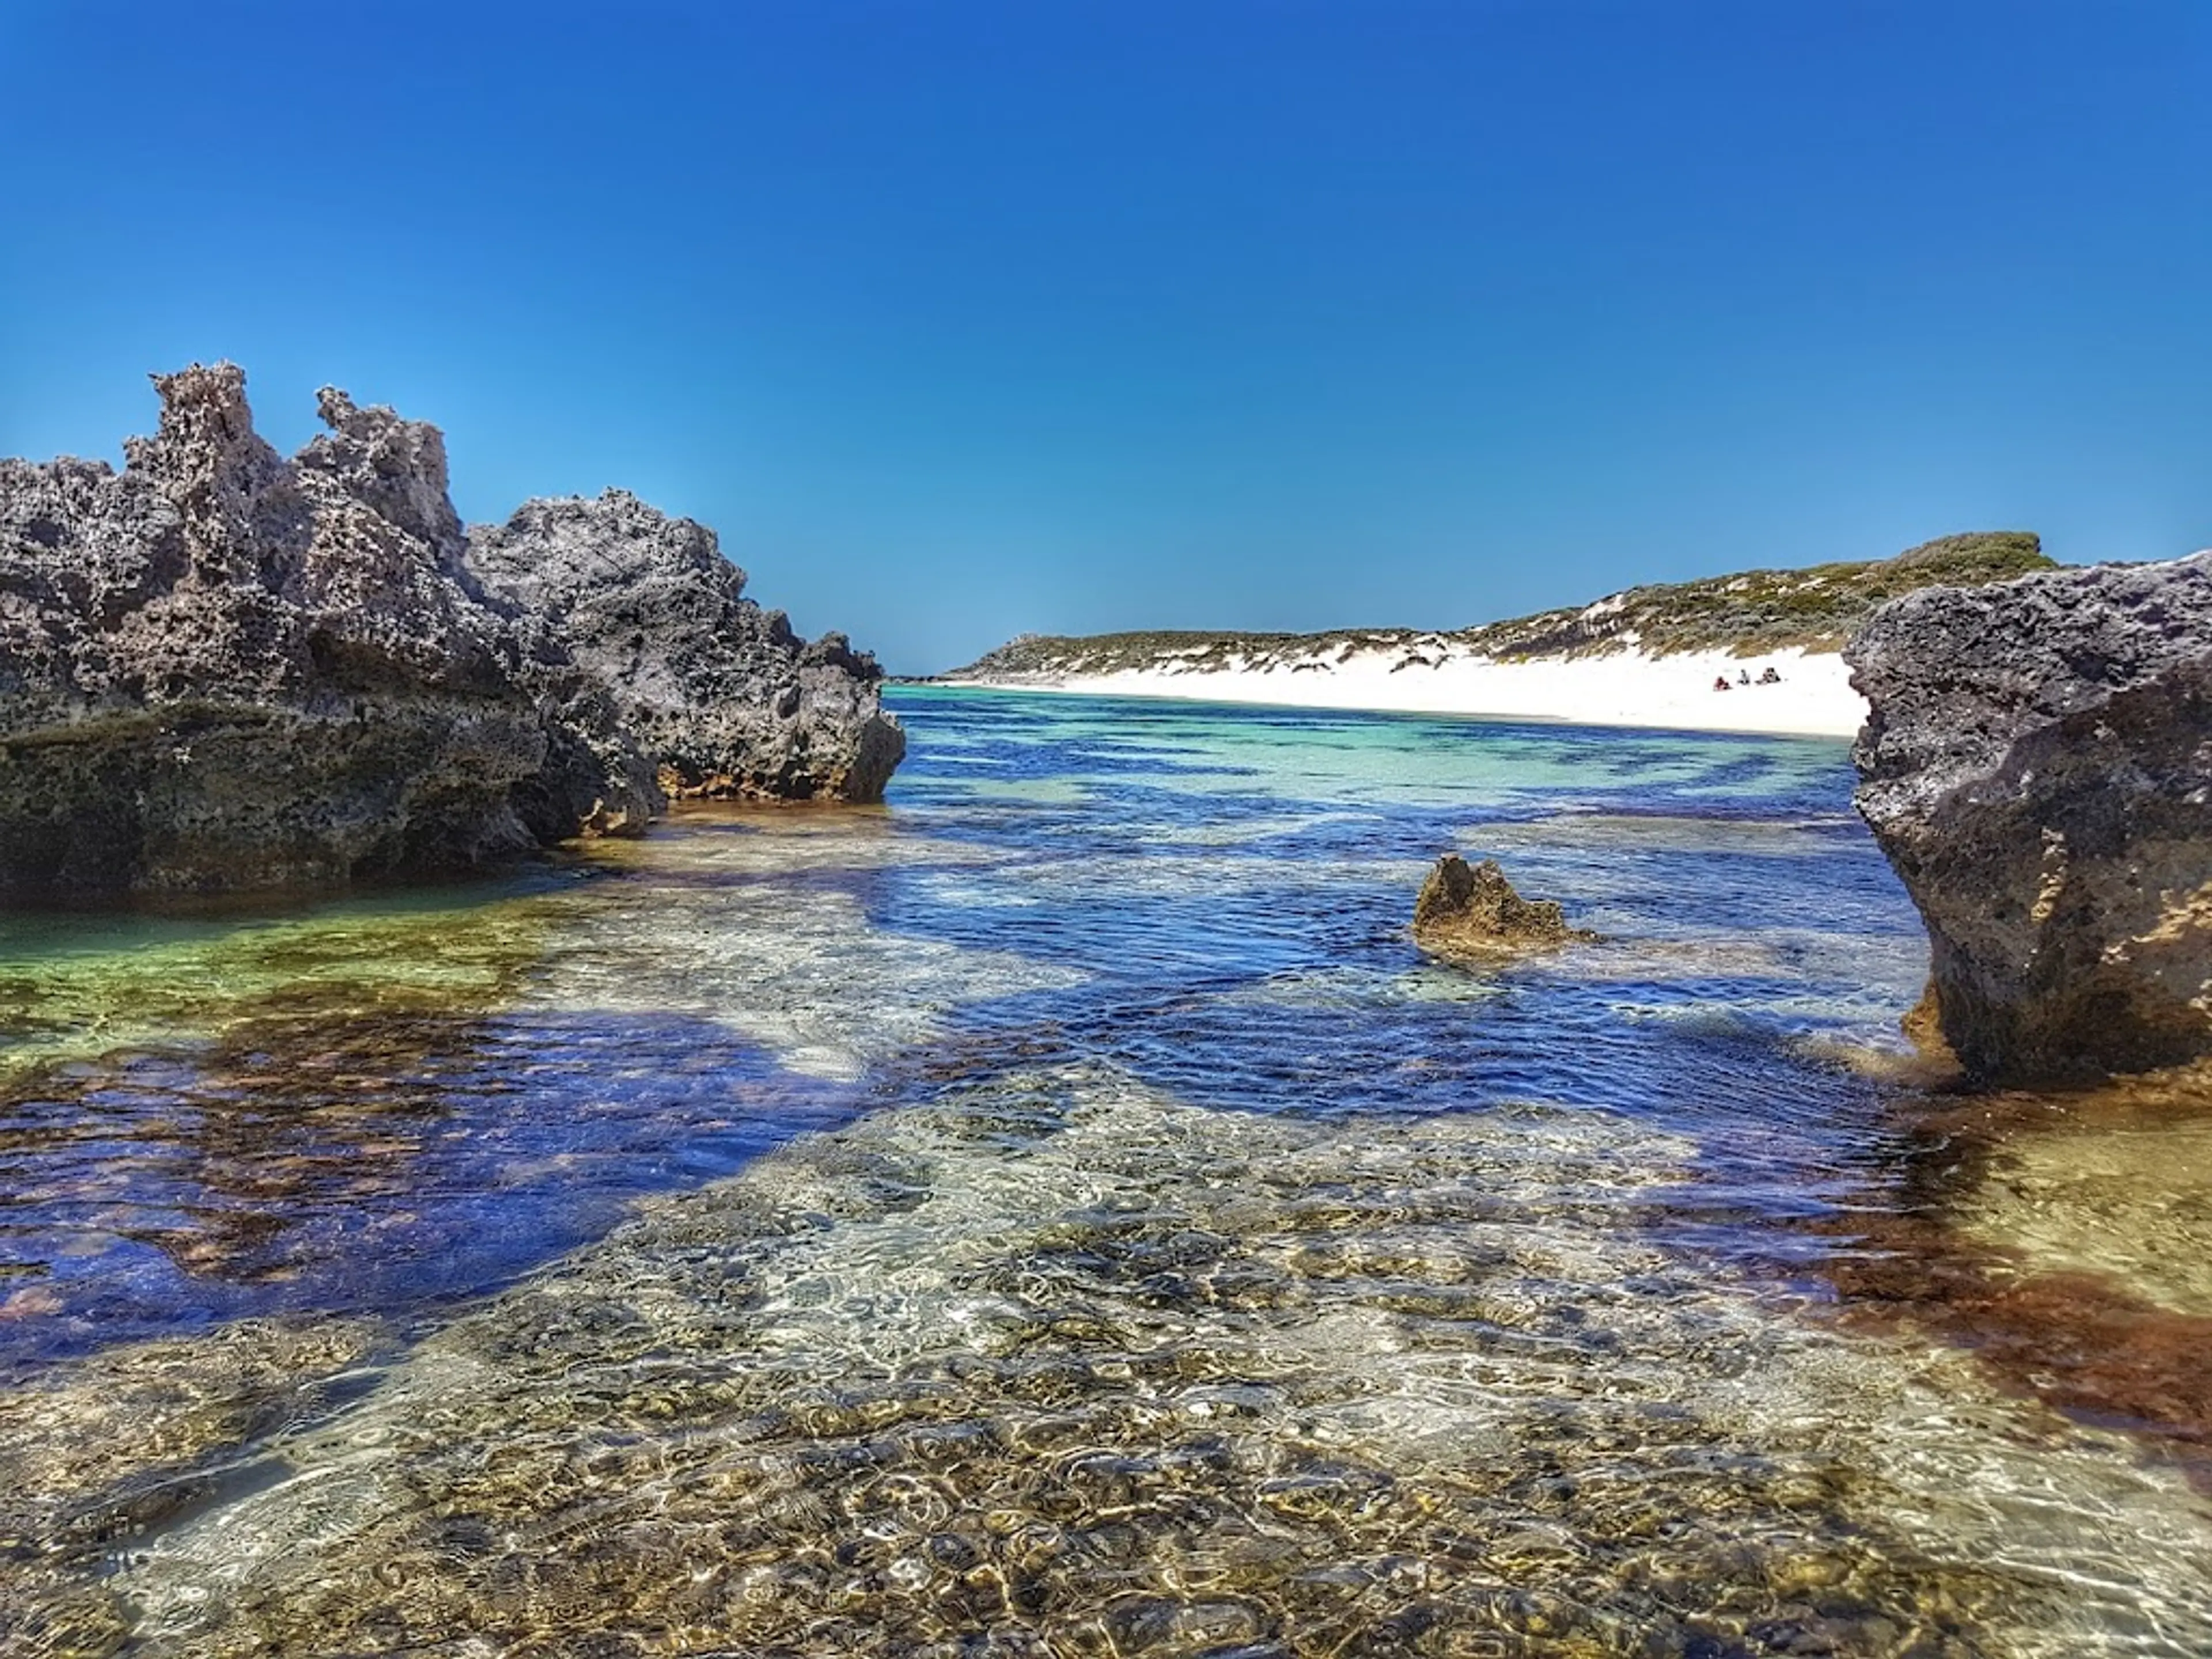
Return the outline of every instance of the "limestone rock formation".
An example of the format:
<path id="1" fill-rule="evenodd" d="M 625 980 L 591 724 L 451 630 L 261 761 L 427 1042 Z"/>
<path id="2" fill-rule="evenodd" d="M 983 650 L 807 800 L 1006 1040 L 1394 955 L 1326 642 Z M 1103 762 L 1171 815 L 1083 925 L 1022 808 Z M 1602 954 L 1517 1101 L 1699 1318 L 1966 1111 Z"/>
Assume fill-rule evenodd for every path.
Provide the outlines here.
<path id="1" fill-rule="evenodd" d="M 1490 955 L 1596 940 L 1596 933 L 1568 927 L 1561 907 L 1557 902 L 1525 900 L 1515 890 L 1495 860 L 1486 860 L 1472 867 L 1457 854 L 1442 856 L 1425 881 L 1416 901 L 1413 927 L 1415 942 L 1424 949 L 1444 955 Z"/>
<path id="2" fill-rule="evenodd" d="M 1873 712 L 1856 747 L 1858 806 L 1925 919 L 1931 939 L 1933 989 L 1942 1035 L 1970 1075 L 1989 1081 L 2024 1082 L 2148 1068 L 2212 1052 L 2212 553 L 2167 563 L 2069 569 L 1972 590 L 1931 589 L 1900 599 L 1878 613 L 1845 653 Z"/>
<path id="3" fill-rule="evenodd" d="M 745 574 L 720 553 L 714 532 L 688 519 L 669 518 L 628 493 L 611 489 L 596 499 L 532 500 L 502 525 L 472 530 L 465 557 L 481 582 L 541 624 L 546 644 L 569 655 L 612 696 L 621 720 L 659 766 L 661 785 L 674 797 L 878 799 L 904 750 L 905 733 L 879 707 L 880 668 L 834 632 L 809 645 L 796 637 L 782 611 L 766 611 L 743 594 Z"/>
<path id="4" fill-rule="evenodd" d="M 460 562 L 465 538 L 447 496 L 444 444 L 436 428 L 323 392 L 325 433 L 288 461 L 253 431 L 241 370 L 224 362 L 155 378 L 163 404 L 156 435 L 129 441 L 122 473 L 95 461 L 0 462 L 0 896 L 54 896 L 119 890 L 202 890 L 327 883 L 368 872 L 463 868 L 575 832 L 588 819 L 608 828 L 643 822 L 656 803 L 634 746 L 580 688 L 567 715 L 549 715 L 525 681 L 533 670 L 557 682 L 559 663 L 531 664 L 508 619 L 481 598 Z"/>

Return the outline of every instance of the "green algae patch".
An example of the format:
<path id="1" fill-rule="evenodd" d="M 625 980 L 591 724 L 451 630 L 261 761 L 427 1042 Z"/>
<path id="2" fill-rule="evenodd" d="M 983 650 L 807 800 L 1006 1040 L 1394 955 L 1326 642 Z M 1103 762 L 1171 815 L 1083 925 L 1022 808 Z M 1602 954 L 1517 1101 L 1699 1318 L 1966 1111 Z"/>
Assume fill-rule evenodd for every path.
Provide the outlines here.
<path id="1" fill-rule="evenodd" d="M 542 957 L 556 900 L 546 895 L 492 896 L 468 890 L 454 894 L 349 902 L 300 915 L 249 921 L 197 921 L 130 915 L 103 919 L 38 915 L 9 920 L 0 946 L 0 1090 L 19 1085 L 42 1072 L 124 1050 L 203 1043 L 281 1002 L 342 1016 L 491 1008 L 510 1000 L 529 969 Z"/>
<path id="2" fill-rule="evenodd" d="M 123 1052 L 250 1040 L 254 1021 L 295 1027 L 467 1017 L 525 1006 L 542 1012 L 682 1012 L 726 1023 L 793 1053 L 801 1068 L 846 1077 L 858 1072 L 852 1050 L 895 1048 L 927 1028 L 918 1004 L 938 1008 L 964 1000 L 955 965 L 972 967 L 988 988 L 994 963 L 1007 985 L 1066 982 L 1081 976 L 878 933 L 849 896 L 827 890 L 795 905 L 788 883 L 817 875 L 913 865 L 989 863 L 988 851 L 900 834 L 879 811 L 689 810 L 649 840 L 602 842 L 532 885 L 434 889 L 374 896 L 262 920 L 198 921 L 153 916 L 15 916 L 0 924 L 0 1091 L 33 1086 L 43 1075 Z M 878 991 L 872 1004 L 824 999 L 823 984 L 868 975 Z M 824 957 L 849 958 L 845 974 L 830 973 Z"/>

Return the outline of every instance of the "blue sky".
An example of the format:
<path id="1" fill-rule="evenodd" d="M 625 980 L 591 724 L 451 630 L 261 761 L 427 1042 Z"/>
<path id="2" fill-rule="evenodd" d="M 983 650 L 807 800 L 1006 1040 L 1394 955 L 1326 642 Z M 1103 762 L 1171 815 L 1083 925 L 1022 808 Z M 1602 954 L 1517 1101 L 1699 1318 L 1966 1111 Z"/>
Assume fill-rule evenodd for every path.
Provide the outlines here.
<path id="1" fill-rule="evenodd" d="M 313 428 L 313 389 L 327 381 L 446 428 L 465 516 L 498 518 L 527 495 L 623 487 L 715 526 L 762 598 L 811 632 L 841 626 L 905 672 L 949 666 L 1019 630 L 1468 623 L 1656 579 L 1885 553 L 1962 527 L 2028 526 L 2066 559 L 2170 556 L 2212 542 L 2212 4 L 1741 3 L 1066 0 L 310 7 L 0 0 L 0 133 L 10 210 L 0 246 L 0 453 L 107 454 L 154 418 L 147 371 L 225 356 L 246 364 L 263 430 L 289 448 Z"/>

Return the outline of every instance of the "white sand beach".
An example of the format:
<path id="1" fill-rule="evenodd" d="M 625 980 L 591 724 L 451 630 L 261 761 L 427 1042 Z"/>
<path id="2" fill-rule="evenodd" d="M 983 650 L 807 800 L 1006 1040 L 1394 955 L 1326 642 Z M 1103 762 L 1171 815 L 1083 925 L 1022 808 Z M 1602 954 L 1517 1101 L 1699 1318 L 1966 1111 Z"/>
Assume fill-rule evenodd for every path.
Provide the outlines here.
<path id="1" fill-rule="evenodd" d="M 1652 657 L 1631 650 L 1601 655 L 1503 660 L 1455 650 L 1441 641 L 1425 656 L 1404 649 L 1330 652 L 1261 665 L 1232 657 L 1224 667 L 1152 667 L 1101 674 L 964 682 L 1013 690 L 1559 720 L 1577 724 L 1848 738 L 1856 734 L 1868 710 L 1838 653 L 1787 647 L 1749 659 L 1716 650 Z M 1777 684 L 1758 683 L 1770 666 L 1780 676 Z"/>

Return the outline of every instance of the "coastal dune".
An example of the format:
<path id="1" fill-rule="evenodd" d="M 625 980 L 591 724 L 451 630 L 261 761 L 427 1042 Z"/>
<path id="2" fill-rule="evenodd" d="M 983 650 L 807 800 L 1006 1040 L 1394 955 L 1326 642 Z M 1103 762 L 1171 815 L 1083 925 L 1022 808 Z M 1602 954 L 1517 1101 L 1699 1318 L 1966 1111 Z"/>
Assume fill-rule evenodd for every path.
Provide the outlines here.
<path id="1" fill-rule="evenodd" d="M 1025 635 L 942 678 L 951 682 L 1002 689 L 1460 715 L 1633 727 L 1852 738 L 1869 714 L 1841 650 L 1882 605 L 1930 586 L 1976 586 L 2053 568 L 2033 533 L 1997 531 L 1942 537 L 1884 560 L 1754 571 L 1627 589 L 1587 604 L 1460 629 L 1352 629 L 1318 633 L 1146 632 L 1072 637 Z"/>
<path id="2" fill-rule="evenodd" d="M 1236 657 L 1218 666 L 1174 664 L 1050 679 L 981 678 L 970 684 L 1030 690 L 1302 707 L 1439 714 L 1637 727 L 1850 738 L 1864 721 L 1867 702 L 1850 685 L 1849 668 L 1837 653 L 1792 647 L 1750 659 L 1717 649 L 1655 656 L 1632 650 L 1607 655 L 1504 659 L 1447 650 L 1430 663 L 1402 666 L 1401 652 L 1373 650 L 1269 663 Z M 1758 683 L 1768 667 L 1778 673 L 1779 684 Z M 1728 681 L 1729 690 L 1715 690 L 1717 678 Z"/>

